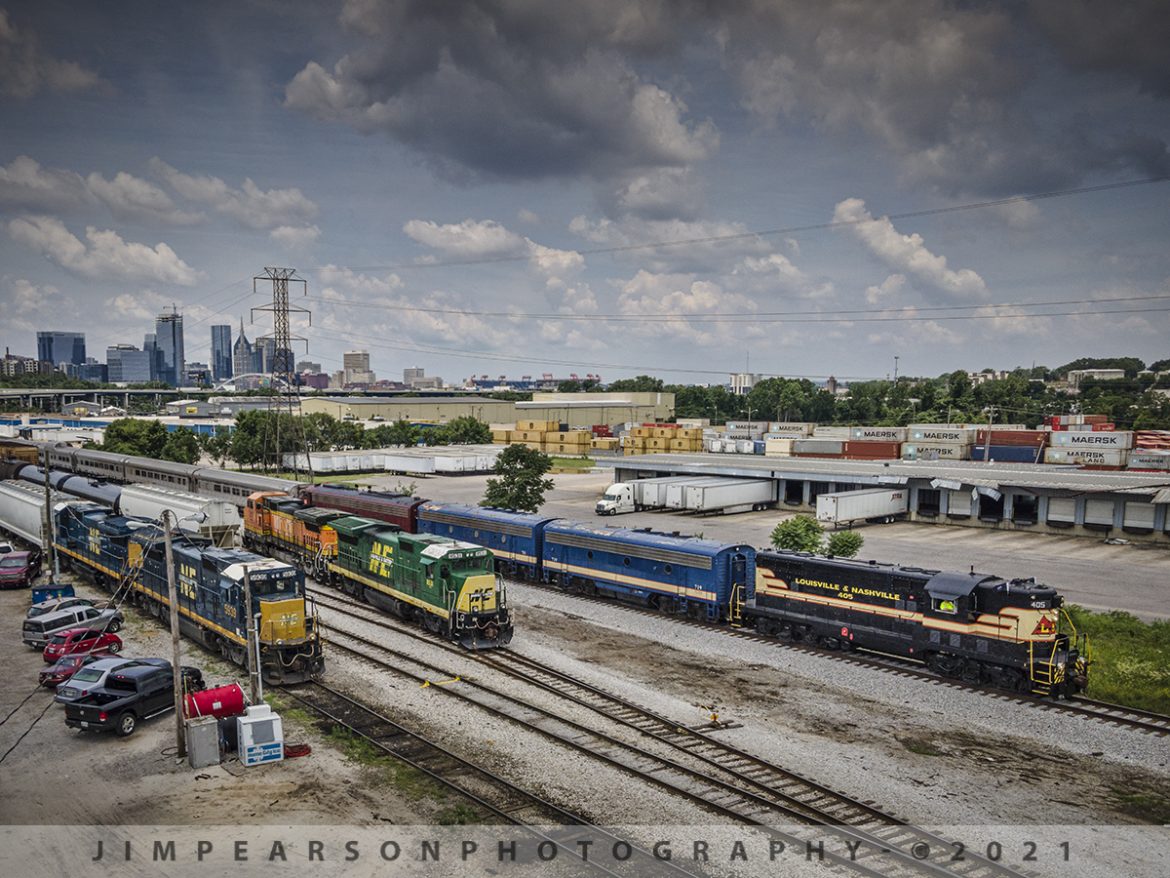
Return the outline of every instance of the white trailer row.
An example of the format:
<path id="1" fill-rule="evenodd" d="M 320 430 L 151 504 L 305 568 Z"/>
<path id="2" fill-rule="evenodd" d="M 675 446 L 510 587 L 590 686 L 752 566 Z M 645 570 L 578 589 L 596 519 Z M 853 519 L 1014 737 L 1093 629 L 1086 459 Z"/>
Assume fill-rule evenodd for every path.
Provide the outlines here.
<path id="1" fill-rule="evenodd" d="M 691 477 L 661 477 L 614 484 L 609 487 L 598 502 L 595 510 L 598 515 L 610 515 L 652 509 L 667 509 L 683 511 L 732 513 L 766 508 L 776 503 L 778 496 L 778 484 L 773 480 L 718 477 Z"/>
<path id="2" fill-rule="evenodd" d="M 496 459 L 505 446 L 493 445 L 469 445 L 464 446 L 407 447 L 338 452 L 313 452 L 309 454 L 285 454 L 283 462 L 287 469 L 304 469 L 310 464 L 313 472 L 319 474 L 389 472 L 417 475 L 490 472 L 494 470 Z"/>

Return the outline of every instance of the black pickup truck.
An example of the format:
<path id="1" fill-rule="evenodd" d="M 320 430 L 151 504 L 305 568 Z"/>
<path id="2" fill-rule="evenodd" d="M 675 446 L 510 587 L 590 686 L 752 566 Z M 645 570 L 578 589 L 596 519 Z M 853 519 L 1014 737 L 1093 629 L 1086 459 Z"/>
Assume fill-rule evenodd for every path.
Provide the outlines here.
<path id="1" fill-rule="evenodd" d="M 102 688 L 93 690 L 89 695 L 65 706 L 65 721 L 67 726 L 85 731 L 104 731 L 113 730 L 120 736 L 128 736 L 134 732 L 139 721 L 149 719 L 173 709 L 174 705 L 172 665 L 144 665 L 128 667 L 110 675 Z M 184 692 L 194 692 L 204 688 L 201 672 L 196 668 L 184 666 L 182 672 Z"/>

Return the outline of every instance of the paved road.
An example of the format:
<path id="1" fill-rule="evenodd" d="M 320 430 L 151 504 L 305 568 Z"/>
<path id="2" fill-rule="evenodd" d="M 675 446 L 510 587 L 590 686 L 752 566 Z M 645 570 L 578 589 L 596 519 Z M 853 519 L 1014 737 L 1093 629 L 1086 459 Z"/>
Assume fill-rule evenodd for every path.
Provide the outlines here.
<path id="1" fill-rule="evenodd" d="M 971 567 L 1007 577 L 1033 577 L 1060 590 L 1068 600 L 1095 609 L 1122 609 L 1145 619 L 1170 617 L 1170 550 L 1132 545 L 1116 546 L 1085 538 L 900 522 L 860 528 L 866 540 L 860 556 L 918 567 L 965 570 Z M 725 516 L 695 517 L 676 513 L 646 512 L 600 519 L 592 512 L 597 498 L 611 480 L 610 472 L 557 475 L 542 512 L 583 521 L 697 534 L 715 539 L 767 546 L 769 533 L 776 523 L 791 514 L 774 510 Z M 453 502 L 477 503 L 482 497 L 487 476 L 431 477 L 417 481 L 418 495 Z M 389 487 L 408 480 L 395 477 L 363 477 L 361 481 Z"/>

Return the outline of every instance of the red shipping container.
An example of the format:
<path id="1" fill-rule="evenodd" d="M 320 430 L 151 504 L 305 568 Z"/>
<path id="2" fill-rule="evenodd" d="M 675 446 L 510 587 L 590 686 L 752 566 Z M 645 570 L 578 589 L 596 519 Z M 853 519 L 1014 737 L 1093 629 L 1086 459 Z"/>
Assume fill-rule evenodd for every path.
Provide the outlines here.
<path id="1" fill-rule="evenodd" d="M 1115 423 L 1102 423 L 1093 425 L 1093 431 L 1100 432 L 1111 432 L 1116 430 Z"/>
<path id="2" fill-rule="evenodd" d="M 1047 443 L 1048 432 L 1041 430 L 993 430 L 978 430 L 976 437 L 976 445 L 981 447 L 987 444 L 1002 446 L 1019 446 L 1038 447 Z M 990 442 L 987 441 L 990 432 Z"/>
<path id="3" fill-rule="evenodd" d="M 1083 415 L 1083 423 L 1088 424 L 1103 424 L 1108 422 L 1108 416 L 1104 415 Z"/>
<path id="4" fill-rule="evenodd" d="M 846 457 L 862 459 L 887 459 L 900 457 L 902 443 L 886 441 L 845 441 L 843 445 L 843 451 Z"/>

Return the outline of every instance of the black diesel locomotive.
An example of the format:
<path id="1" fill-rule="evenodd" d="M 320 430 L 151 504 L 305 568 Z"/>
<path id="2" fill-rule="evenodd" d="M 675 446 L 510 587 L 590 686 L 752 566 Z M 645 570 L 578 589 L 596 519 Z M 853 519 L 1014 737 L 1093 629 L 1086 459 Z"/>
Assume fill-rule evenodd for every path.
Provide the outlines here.
<path id="1" fill-rule="evenodd" d="M 1028 580 L 1007 580 L 993 575 L 936 571 L 778 551 L 759 551 L 756 556 L 756 598 L 744 608 L 744 616 L 761 633 L 842 649 L 859 648 L 920 659 L 939 673 L 975 684 L 984 684 L 1042 695 L 1070 695 L 1083 688 L 1088 678 L 1083 636 L 1060 633 L 1061 596 L 1052 588 Z"/>

